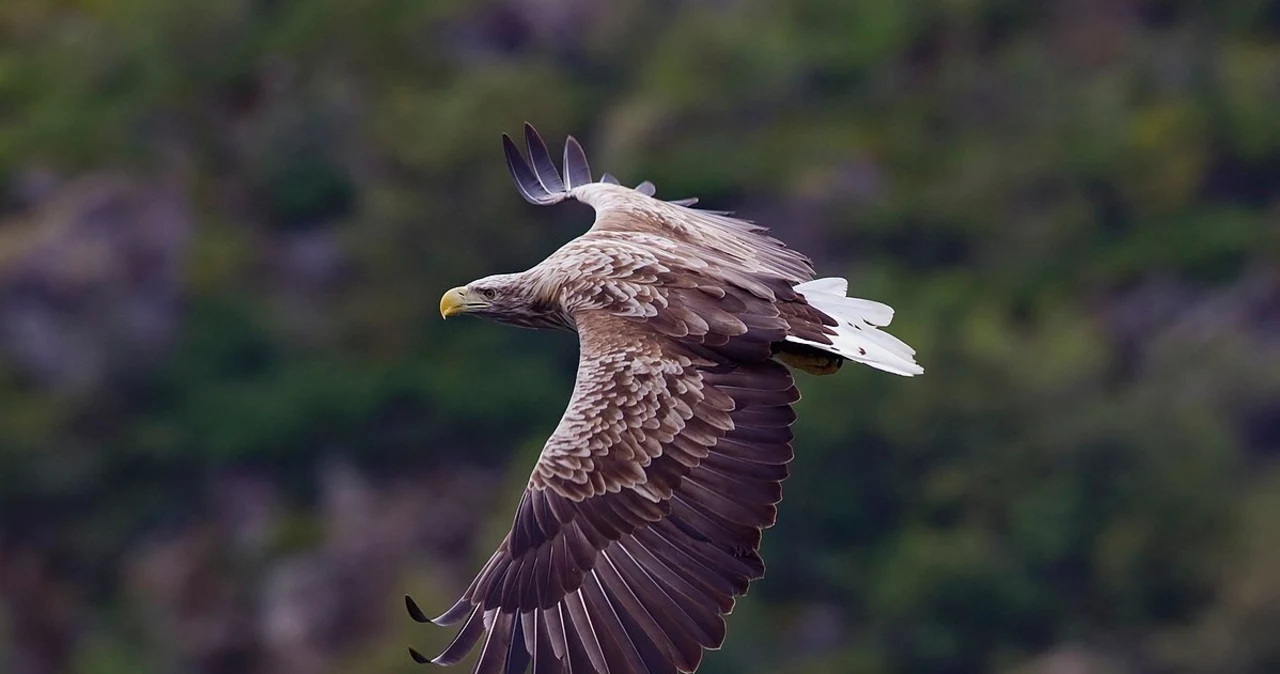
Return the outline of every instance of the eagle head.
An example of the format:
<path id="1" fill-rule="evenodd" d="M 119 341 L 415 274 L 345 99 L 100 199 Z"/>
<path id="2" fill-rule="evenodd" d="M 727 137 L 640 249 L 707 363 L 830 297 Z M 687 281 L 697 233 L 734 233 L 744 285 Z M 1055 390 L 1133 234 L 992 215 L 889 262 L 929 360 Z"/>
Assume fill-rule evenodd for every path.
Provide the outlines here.
<path id="1" fill-rule="evenodd" d="M 543 297 L 539 289 L 540 285 L 527 278 L 525 274 L 497 274 L 473 281 L 464 286 L 452 288 L 443 295 L 440 302 L 440 311 L 443 318 L 461 314 L 469 314 L 520 327 L 536 328 L 549 327 L 565 327 L 565 319 L 554 303 Z"/>

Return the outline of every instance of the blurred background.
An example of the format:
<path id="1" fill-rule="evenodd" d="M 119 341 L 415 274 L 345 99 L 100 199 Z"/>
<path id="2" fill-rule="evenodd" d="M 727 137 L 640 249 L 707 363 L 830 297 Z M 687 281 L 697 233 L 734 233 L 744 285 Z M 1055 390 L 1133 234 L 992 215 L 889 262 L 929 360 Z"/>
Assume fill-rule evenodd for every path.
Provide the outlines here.
<path id="1" fill-rule="evenodd" d="M 862 295 L 896 307 L 893 332 L 917 348 L 927 376 L 910 381 L 855 367 L 827 379 L 802 376 L 796 454 L 778 526 L 764 540 L 769 573 L 735 609 L 724 650 L 709 655 L 701 672 L 1106 674 L 1280 672 L 1280 2 L 1161 0 L 787 0 L 361 0 L 3 0 L 0 20 L 0 671 L 15 674 L 409 673 L 406 647 L 440 648 L 452 632 L 410 622 L 400 596 L 412 592 L 429 613 L 449 606 L 502 537 L 535 455 L 565 406 L 577 359 L 573 338 L 438 318 L 440 292 L 485 274 L 526 268 L 590 225 L 587 207 L 533 208 L 510 185 L 498 139 L 531 120 L 556 147 L 568 132 L 583 140 L 595 168 L 764 223 Z"/>

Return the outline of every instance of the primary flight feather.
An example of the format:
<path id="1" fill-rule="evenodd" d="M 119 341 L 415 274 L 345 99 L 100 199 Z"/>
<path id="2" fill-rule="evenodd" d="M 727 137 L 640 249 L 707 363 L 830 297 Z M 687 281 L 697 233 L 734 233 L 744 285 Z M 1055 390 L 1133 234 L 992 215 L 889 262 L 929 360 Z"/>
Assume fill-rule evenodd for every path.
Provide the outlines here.
<path id="1" fill-rule="evenodd" d="M 787 365 L 817 374 L 831 374 L 847 359 L 907 377 L 922 373 L 909 346 L 878 328 L 888 325 L 894 311 L 878 302 L 846 297 L 847 282 L 837 278 L 816 279 L 809 259 L 765 234 L 765 228 L 718 213 L 690 208 L 696 200 L 656 200 L 652 183 L 626 188 L 609 175 L 594 183 L 583 149 L 571 136 L 565 145 L 562 177 L 538 133 L 525 124 L 527 162 L 509 136 L 503 136 L 507 164 L 523 198 L 541 206 L 574 198 L 596 209 L 592 228 L 525 272 L 490 276 L 450 290 L 441 298 L 441 316 L 471 314 L 515 326 L 575 331 L 580 341 L 580 361 L 569 405 L 537 461 L 507 536 L 457 603 L 431 623 L 462 624 L 453 642 L 431 662 L 454 665 L 480 644 L 475 672 L 599 674 L 694 672 L 707 649 L 718 649 L 725 636 L 724 616 L 765 568 L 758 553 L 762 530 L 772 525 L 791 453 L 792 405 L 799 397 Z M 412 618 L 429 621 L 412 600 L 405 598 Z"/>

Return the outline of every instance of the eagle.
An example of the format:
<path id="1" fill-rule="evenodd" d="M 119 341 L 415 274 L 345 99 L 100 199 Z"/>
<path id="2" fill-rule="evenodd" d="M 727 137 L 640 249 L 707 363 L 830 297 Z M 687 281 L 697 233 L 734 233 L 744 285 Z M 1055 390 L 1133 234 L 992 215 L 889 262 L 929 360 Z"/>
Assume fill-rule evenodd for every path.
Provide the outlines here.
<path id="1" fill-rule="evenodd" d="M 694 209 L 695 199 L 661 201 L 648 181 L 629 189 L 607 174 L 594 181 L 582 146 L 571 136 L 565 141 L 562 176 L 537 130 L 524 124 L 526 160 L 512 139 L 503 133 L 505 158 L 519 193 L 536 206 L 576 200 L 594 207 L 596 218 L 590 229 L 526 271 L 488 276 L 446 291 L 439 304 L 442 318 L 468 314 L 519 327 L 575 331 L 581 352 L 569 406 L 542 450 L 515 513 L 510 531 L 456 604 L 432 620 L 406 595 L 407 610 L 415 621 L 461 626 L 452 642 L 433 660 L 410 648 L 417 663 L 456 664 L 480 644 L 475 673 L 535 673 L 660 674 L 696 671 L 706 651 L 718 649 L 725 639 L 725 616 L 765 569 L 758 551 L 763 529 L 773 526 L 792 451 L 793 404 L 799 399 L 791 368 L 826 376 L 849 360 L 906 377 L 923 373 L 908 345 L 880 329 L 892 320 L 893 310 L 880 302 L 846 297 L 847 282 L 840 278 L 817 279 L 810 259 L 766 234 L 768 229 L 721 212 Z"/>

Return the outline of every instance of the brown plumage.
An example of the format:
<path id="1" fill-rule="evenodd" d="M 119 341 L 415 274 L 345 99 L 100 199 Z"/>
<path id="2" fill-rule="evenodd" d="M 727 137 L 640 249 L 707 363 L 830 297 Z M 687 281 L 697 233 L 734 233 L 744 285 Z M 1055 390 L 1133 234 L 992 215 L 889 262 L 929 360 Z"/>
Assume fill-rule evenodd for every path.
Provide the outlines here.
<path id="1" fill-rule="evenodd" d="M 763 529 L 773 525 L 791 450 L 792 405 L 799 396 L 787 366 L 829 375 L 847 358 L 905 376 L 922 372 L 907 346 L 876 327 L 887 325 L 893 310 L 874 302 L 846 297 L 842 279 L 814 279 L 809 259 L 765 234 L 764 228 L 717 213 L 689 208 L 694 201 L 665 202 L 654 199 L 652 183 L 626 189 L 609 176 L 593 183 L 584 153 L 571 137 L 566 144 L 564 177 L 557 173 L 543 140 L 526 124 L 525 139 L 531 165 L 504 134 L 507 163 L 524 198 L 541 205 L 573 198 L 595 207 L 597 219 L 589 231 L 525 272 L 487 277 L 444 294 L 442 316 L 470 313 L 517 326 L 576 330 L 581 345 L 578 375 L 568 407 L 533 470 L 510 532 L 458 602 L 433 623 L 462 625 L 453 643 L 432 661 L 453 664 L 481 644 L 475 672 L 575 672 L 658 674 L 695 671 L 707 649 L 718 649 L 725 636 L 724 616 L 765 568 L 757 553 Z M 424 623 L 428 618 L 406 597 L 411 616 Z"/>

